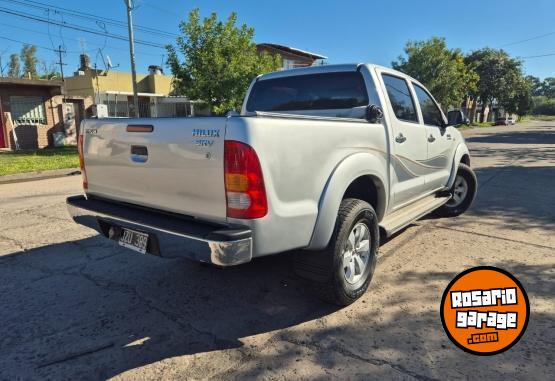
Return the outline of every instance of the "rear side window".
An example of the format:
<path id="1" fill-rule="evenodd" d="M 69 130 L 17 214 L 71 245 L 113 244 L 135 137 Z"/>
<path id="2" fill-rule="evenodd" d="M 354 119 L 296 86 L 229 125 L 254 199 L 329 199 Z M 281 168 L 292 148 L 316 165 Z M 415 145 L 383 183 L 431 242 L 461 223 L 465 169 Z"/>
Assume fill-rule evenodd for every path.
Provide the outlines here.
<path id="1" fill-rule="evenodd" d="M 400 120 L 419 123 L 418 122 L 415 105 L 406 81 L 404 79 L 390 75 L 382 74 L 383 81 L 384 81 L 390 102 L 396 117 Z"/>
<path id="2" fill-rule="evenodd" d="M 425 125 L 438 126 L 442 126 L 443 119 L 442 115 L 440 111 L 431 97 L 423 88 L 418 85 L 413 83 L 416 95 L 420 106 L 423 119 Z"/>
<path id="3" fill-rule="evenodd" d="M 253 87 L 247 102 L 247 111 L 251 112 L 258 111 L 288 111 L 311 110 L 344 109 L 369 105 L 368 96 L 363 78 L 360 72 L 334 72 L 327 73 L 284 77 L 257 81 Z"/>

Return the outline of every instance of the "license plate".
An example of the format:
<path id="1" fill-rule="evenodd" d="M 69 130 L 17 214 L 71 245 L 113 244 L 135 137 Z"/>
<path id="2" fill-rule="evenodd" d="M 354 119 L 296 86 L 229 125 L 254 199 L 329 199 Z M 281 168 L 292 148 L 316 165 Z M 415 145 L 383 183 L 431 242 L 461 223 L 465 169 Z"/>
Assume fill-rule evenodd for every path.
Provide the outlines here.
<path id="1" fill-rule="evenodd" d="M 148 241 L 148 234 L 124 228 L 122 234 L 119 240 L 119 245 L 123 246 L 130 249 L 134 250 L 143 254 L 147 253 L 146 252 Z"/>

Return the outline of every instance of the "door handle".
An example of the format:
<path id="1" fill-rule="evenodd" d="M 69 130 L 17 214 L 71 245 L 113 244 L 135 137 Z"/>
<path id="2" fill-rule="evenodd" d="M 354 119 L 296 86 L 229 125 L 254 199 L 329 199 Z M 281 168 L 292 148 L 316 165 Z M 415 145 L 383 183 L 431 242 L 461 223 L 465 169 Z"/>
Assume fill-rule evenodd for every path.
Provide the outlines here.
<path id="1" fill-rule="evenodd" d="M 399 133 L 399 134 L 395 139 L 395 140 L 397 143 L 401 143 L 405 142 L 407 138 L 401 133 Z"/>
<path id="2" fill-rule="evenodd" d="M 432 143 L 433 142 L 436 140 L 434 136 L 431 134 L 430 134 L 428 138 L 428 142 Z"/>

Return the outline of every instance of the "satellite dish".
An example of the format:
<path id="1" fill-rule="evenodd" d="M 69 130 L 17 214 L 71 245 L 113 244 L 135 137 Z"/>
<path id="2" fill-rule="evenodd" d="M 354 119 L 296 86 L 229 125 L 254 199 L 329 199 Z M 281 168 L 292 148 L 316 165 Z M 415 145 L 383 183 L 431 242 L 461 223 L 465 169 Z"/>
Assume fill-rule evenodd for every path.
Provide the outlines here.
<path id="1" fill-rule="evenodd" d="M 107 67 L 110 69 L 114 67 L 111 60 L 110 56 L 107 55 L 106 58 L 107 63 Z"/>

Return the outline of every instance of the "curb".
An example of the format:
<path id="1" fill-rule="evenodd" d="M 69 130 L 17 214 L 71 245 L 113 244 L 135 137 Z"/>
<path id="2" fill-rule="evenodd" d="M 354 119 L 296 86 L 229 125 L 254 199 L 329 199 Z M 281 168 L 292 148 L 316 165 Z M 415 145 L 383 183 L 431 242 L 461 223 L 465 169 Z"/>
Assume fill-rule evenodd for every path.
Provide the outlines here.
<path id="1" fill-rule="evenodd" d="M 23 173 L 10 175 L 0 176 L 0 185 L 4 184 L 8 184 L 33 181 L 63 177 L 77 175 L 81 174 L 79 168 L 66 168 L 68 169 L 53 170 L 34 172 Z"/>

